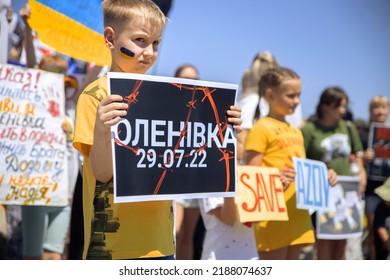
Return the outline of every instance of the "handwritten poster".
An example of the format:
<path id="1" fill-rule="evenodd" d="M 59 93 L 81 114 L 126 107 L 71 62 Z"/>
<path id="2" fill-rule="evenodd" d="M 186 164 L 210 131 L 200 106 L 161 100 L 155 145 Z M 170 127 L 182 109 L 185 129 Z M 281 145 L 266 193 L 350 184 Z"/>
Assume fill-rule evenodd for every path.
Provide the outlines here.
<path id="1" fill-rule="evenodd" d="M 326 166 L 323 162 L 307 159 L 293 157 L 294 167 L 296 174 L 295 180 L 296 186 L 296 194 L 297 208 L 311 210 L 330 210 L 330 194 L 329 196 L 330 186 L 328 180 L 328 171 Z"/>
<path id="2" fill-rule="evenodd" d="M 226 197 L 235 195 L 236 175 L 236 138 L 233 130 L 227 119 L 226 111 L 235 101 L 237 85 L 207 82 L 203 81 L 121 73 L 108 73 L 108 83 L 109 93 L 122 95 L 129 106 L 127 116 L 120 121 L 118 125 L 112 128 L 114 178 L 114 202 L 121 202 L 174 199 L 179 198 L 199 198 L 213 196 Z"/>
<path id="3" fill-rule="evenodd" d="M 66 138 L 61 128 L 64 114 L 64 76 L 34 69 L 30 69 L 11 65 L 0 64 L 0 203 L 20 205 L 66 205 L 68 201 L 68 182 L 66 158 Z"/>
<path id="4" fill-rule="evenodd" d="M 359 182 L 359 177 L 349 176 L 338 176 L 338 184 L 331 188 L 330 193 L 332 197 L 331 202 L 332 200 L 334 211 L 316 211 L 316 234 L 318 238 L 325 239 L 344 239 L 358 237 L 362 235 L 363 228 L 362 226 L 364 211 L 359 193 L 358 194 Z"/>
<path id="5" fill-rule="evenodd" d="M 369 163 L 368 168 L 368 178 L 374 180 L 379 180 L 383 181 L 390 177 L 390 126 L 385 124 L 377 123 L 372 123 L 370 126 L 369 136 L 368 147 L 374 150 L 375 154 L 374 160 Z"/>
<path id="6" fill-rule="evenodd" d="M 271 168 L 252 166 L 237 166 L 238 175 L 237 194 L 238 213 L 239 213 L 240 222 L 262 221 L 271 220 L 288 220 L 288 216 L 287 209 L 284 197 L 283 188 L 280 178 L 279 170 L 276 168 Z"/>

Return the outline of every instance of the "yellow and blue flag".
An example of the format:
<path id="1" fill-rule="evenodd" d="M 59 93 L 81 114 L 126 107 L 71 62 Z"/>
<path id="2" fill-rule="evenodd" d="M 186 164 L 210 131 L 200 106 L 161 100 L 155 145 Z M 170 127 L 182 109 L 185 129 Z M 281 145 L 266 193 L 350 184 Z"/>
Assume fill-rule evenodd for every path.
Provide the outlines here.
<path id="1" fill-rule="evenodd" d="M 103 16 L 101 6 L 102 0 L 69 0 L 65 1 L 53 0 L 28 0 L 31 7 L 31 16 L 29 20 L 30 27 L 37 32 L 39 40 L 54 48 L 57 52 L 62 53 L 76 59 L 79 59 L 88 62 L 93 62 L 98 65 L 111 65 L 111 59 L 110 53 L 104 42 L 103 33 Z"/>

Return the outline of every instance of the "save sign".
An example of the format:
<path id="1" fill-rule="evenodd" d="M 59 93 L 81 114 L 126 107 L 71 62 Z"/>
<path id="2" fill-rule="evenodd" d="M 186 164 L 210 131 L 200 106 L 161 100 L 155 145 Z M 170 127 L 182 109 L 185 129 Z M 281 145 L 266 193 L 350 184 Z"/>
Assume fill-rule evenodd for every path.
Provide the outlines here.
<path id="1" fill-rule="evenodd" d="M 238 213 L 239 213 L 240 222 L 248 222 L 274 220 L 288 220 L 288 216 L 286 204 L 283 191 L 283 187 L 280 178 L 279 170 L 275 168 L 270 168 L 254 166 L 243 166 L 237 166 L 238 173 L 237 196 Z"/>
<path id="2" fill-rule="evenodd" d="M 313 160 L 293 157 L 294 167 L 296 174 L 295 180 L 296 186 L 296 194 L 297 208 L 301 209 L 316 210 L 330 210 L 330 195 L 329 197 L 330 186 L 328 180 L 328 173 L 326 165 L 322 162 Z"/>

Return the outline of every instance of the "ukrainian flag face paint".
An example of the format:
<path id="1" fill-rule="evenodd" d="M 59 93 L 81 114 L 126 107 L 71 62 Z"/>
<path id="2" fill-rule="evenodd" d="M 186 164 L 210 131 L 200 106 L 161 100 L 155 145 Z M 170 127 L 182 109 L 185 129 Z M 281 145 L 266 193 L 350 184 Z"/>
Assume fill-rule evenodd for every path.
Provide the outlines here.
<path id="1" fill-rule="evenodd" d="M 124 47 L 121 47 L 120 49 L 120 53 L 121 57 L 125 58 L 126 59 L 130 60 L 134 59 L 135 53 L 128 49 Z"/>

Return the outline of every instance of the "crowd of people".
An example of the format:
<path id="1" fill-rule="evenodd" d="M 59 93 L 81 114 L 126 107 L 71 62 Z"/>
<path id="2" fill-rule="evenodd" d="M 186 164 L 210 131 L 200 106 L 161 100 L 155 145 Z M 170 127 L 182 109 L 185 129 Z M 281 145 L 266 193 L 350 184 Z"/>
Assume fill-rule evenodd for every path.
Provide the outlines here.
<path id="1" fill-rule="evenodd" d="M 390 259 L 390 180 L 386 178 L 371 178 L 367 168 L 376 160 L 375 148 L 369 145 L 370 128 L 373 123 L 388 126 L 389 100 L 386 96 L 374 96 L 368 107 L 370 118 L 367 122 L 353 119 L 353 114 L 348 109 L 349 96 L 342 86 L 328 86 L 321 94 L 316 110 L 310 118 L 303 119 L 301 104 L 302 78 L 293 69 L 284 67 L 271 52 L 265 51 L 257 53 L 247 70 L 243 73 L 237 101 L 226 110 L 227 120 L 237 134 L 237 164 L 278 168 L 289 218 L 288 221 L 256 221 L 249 223 L 240 222 L 236 197 L 217 197 L 177 200 L 160 200 L 144 202 L 113 203 L 113 172 L 111 130 L 127 113 L 129 106 L 120 95 L 108 94 L 106 69 L 98 66 L 85 67 L 83 78 L 78 80 L 70 70 L 72 59 L 52 51 L 39 57 L 33 44 L 34 34 L 29 25 L 28 19 L 32 11 L 27 4 L 19 13 L 21 24 L 15 24 L 15 13 L 6 14 L 16 30 L 9 48 L 8 63 L 63 74 L 66 102 L 62 130 L 67 140 L 67 161 L 69 173 L 69 202 L 67 206 L 0 205 L 0 259 L 123 259 L 186 260 L 190 259 L 215 260 L 226 259 L 295 260 L 304 259 L 335 260 L 354 259 L 348 252 L 352 245 L 362 259 Z M 356 176 L 359 181 L 358 193 L 366 222 L 356 244 L 345 238 L 317 238 L 317 220 L 323 217 L 297 207 L 293 156 L 324 162 L 328 170 L 328 181 L 331 186 L 337 185 L 337 176 Z M 104 0 L 102 4 L 104 19 L 104 41 L 111 54 L 110 72 L 145 74 L 157 59 L 159 46 L 167 20 L 166 16 L 155 3 L 149 0 L 136 0 L 128 1 Z M 177 67 L 174 77 L 196 80 L 200 79 L 199 71 L 194 65 L 186 63 Z M 115 229 L 101 229 L 94 220 L 104 211 L 119 224 Z M 95 202 L 103 189 L 105 194 L 103 206 Z M 351 158 L 357 162 L 357 173 L 351 174 Z M 325 218 L 336 214 L 328 212 Z"/>

